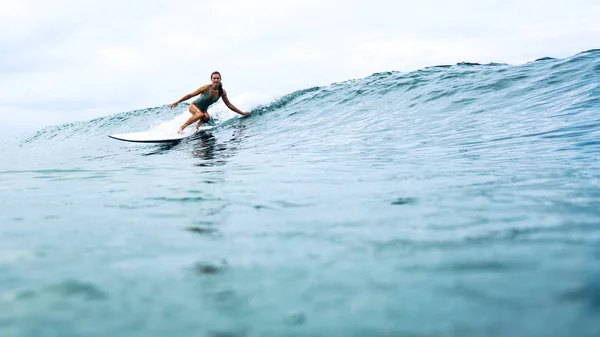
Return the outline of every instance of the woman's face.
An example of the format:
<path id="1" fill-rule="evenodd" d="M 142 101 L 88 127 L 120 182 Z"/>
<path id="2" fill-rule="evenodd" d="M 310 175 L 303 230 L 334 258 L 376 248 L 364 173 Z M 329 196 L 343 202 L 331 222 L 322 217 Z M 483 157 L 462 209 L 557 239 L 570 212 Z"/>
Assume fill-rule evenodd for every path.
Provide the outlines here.
<path id="1" fill-rule="evenodd" d="M 213 86 L 218 86 L 220 84 L 221 80 L 221 76 L 218 74 L 213 74 L 211 77 L 211 79 Z"/>

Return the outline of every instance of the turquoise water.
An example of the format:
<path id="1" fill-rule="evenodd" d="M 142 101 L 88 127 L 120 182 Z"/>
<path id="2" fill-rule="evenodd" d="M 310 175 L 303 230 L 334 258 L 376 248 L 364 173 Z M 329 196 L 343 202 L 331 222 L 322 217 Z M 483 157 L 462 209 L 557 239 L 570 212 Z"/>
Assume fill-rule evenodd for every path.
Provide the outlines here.
<path id="1" fill-rule="evenodd" d="M 249 118 L 215 118 L 216 128 L 173 145 L 131 144 L 107 138 L 108 134 L 144 130 L 185 113 L 185 103 L 173 111 L 164 106 L 116 114 L 90 121 L 44 128 L 36 133 L 0 145 L 0 336 L 512 336 L 599 336 L 600 327 L 600 51 L 592 50 L 564 59 L 546 58 L 521 65 L 467 63 L 426 68 L 412 73 L 390 72 L 292 93 L 268 105 L 256 107 Z"/>

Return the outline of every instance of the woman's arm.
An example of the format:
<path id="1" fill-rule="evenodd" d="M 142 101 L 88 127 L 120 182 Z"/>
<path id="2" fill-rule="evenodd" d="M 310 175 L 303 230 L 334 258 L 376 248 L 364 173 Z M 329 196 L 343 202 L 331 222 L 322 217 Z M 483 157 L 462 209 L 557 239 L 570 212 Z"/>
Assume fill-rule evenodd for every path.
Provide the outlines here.
<path id="1" fill-rule="evenodd" d="M 233 111 L 242 115 L 247 115 L 251 113 L 249 112 L 243 112 L 234 106 L 228 99 L 226 91 L 223 88 L 223 95 L 222 97 L 224 102 L 227 107 Z"/>
<path id="2" fill-rule="evenodd" d="M 195 91 L 184 96 L 179 100 L 169 105 L 169 109 L 170 107 L 171 109 L 175 107 L 180 103 L 189 99 L 197 95 L 206 90 L 206 88 L 210 85 L 203 85 Z"/>

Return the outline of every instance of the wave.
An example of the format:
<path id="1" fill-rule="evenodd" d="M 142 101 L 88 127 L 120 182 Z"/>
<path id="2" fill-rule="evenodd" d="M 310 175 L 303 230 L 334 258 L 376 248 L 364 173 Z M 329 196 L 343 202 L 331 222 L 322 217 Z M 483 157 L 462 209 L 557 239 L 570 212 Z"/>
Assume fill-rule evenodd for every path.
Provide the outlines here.
<path id="1" fill-rule="evenodd" d="M 600 106 L 600 50 L 594 49 L 563 59 L 545 57 L 520 65 L 496 63 L 483 64 L 468 62 L 428 67 L 412 72 L 389 71 L 376 73 L 363 78 L 295 91 L 252 109 L 254 116 L 268 115 L 269 123 L 281 123 L 280 128 L 289 123 L 302 127 L 309 121 L 317 121 L 321 128 L 341 129 L 348 126 L 366 131 L 395 126 L 420 129 L 423 124 L 438 132 L 436 138 L 473 127 L 481 132 L 471 131 L 454 138 L 502 139 L 519 136 L 552 133 L 569 133 L 569 127 L 578 132 L 597 133 L 597 113 Z M 187 118 L 187 103 L 182 103 L 176 110 L 170 110 L 167 105 L 119 113 L 87 121 L 47 127 L 18 141 L 17 146 L 31 145 L 43 141 L 65 141 L 72 138 L 80 142 L 117 132 L 139 131 L 159 127 L 175 127 Z M 222 111 L 216 112 L 215 123 L 219 125 L 234 117 Z M 562 124 L 552 129 L 545 126 L 547 119 L 560 119 Z M 494 137 L 482 133 L 491 129 L 485 125 L 498 127 Z M 580 125 L 574 118 L 578 115 L 583 118 Z M 588 139 L 588 145 L 595 143 Z M 435 136 L 427 132 L 429 137 Z"/>

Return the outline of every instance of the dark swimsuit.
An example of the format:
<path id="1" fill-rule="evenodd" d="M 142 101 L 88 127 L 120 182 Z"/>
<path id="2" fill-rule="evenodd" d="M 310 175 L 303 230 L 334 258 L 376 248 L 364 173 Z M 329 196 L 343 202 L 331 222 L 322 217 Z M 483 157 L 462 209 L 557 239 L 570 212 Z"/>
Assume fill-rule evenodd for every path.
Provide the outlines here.
<path id="1" fill-rule="evenodd" d="M 210 85 L 203 94 L 198 98 L 194 101 L 195 105 L 202 111 L 207 111 L 210 105 L 211 105 L 218 101 L 221 96 L 220 90 L 216 97 L 213 99 L 211 99 L 210 94 Z"/>

